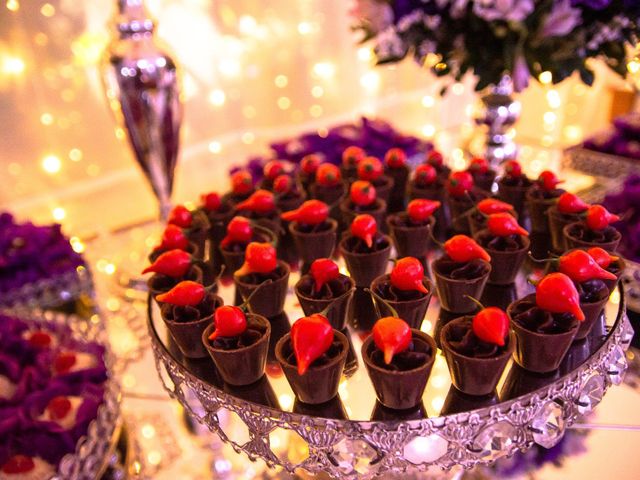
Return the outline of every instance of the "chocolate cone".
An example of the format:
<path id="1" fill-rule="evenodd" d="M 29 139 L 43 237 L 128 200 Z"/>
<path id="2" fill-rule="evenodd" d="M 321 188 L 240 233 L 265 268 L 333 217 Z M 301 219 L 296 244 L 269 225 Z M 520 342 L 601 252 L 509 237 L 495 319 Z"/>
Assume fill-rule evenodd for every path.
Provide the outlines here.
<path id="1" fill-rule="evenodd" d="M 397 252 L 397 257 L 401 258 L 409 256 L 424 260 L 431 248 L 431 232 L 433 231 L 436 221 L 434 217 L 430 218 L 428 223 L 424 225 L 410 226 L 400 222 L 398 214 L 387 216 L 386 222 Z"/>
<path id="2" fill-rule="evenodd" d="M 201 248 L 201 246 L 196 243 L 190 240 L 185 250 L 185 251 L 190 254 L 193 258 L 203 260 L 205 252 Z M 150 263 L 154 263 L 160 255 L 170 250 L 166 249 L 158 249 L 151 252 L 148 257 Z"/>
<path id="3" fill-rule="evenodd" d="M 341 173 L 341 177 L 346 181 L 347 181 L 349 185 L 358 179 L 357 170 L 357 166 L 347 166 L 342 163 L 339 167 Z"/>
<path id="4" fill-rule="evenodd" d="M 502 285 L 508 285 L 514 283 L 517 275 L 527 256 L 530 246 L 530 241 L 527 236 L 521 235 L 522 246 L 520 249 L 507 251 L 494 249 L 487 246 L 489 241 L 493 236 L 489 230 L 485 229 L 480 231 L 474 238 L 489 254 L 491 258 L 491 270 L 488 282 L 493 284 Z"/>
<path id="5" fill-rule="evenodd" d="M 547 386 L 556 381 L 560 375 L 558 369 L 548 373 L 537 373 L 528 371 L 517 364 L 513 363 L 510 368 L 501 390 L 500 395 L 501 401 L 511 400 Z"/>
<path id="6" fill-rule="evenodd" d="M 533 193 L 535 189 L 530 189 L 526 195 L 526 202 L 531 222 L 531 231 L 542 234 L 549 234 L 549 224 L 547 210 L 555 204 L 557 200 L 556 198 L 544 199 L 535 197 Z"/>
<path id="7" fill-rule="evenodd" d="M 497 307 L 504 310 L 517 298 L 517 292 L 515 284 L 500 285 L 488 283 L 485 286 L 481 299 L 481 303 L 486 307 Z"/>
<path id="8" fill-rule="evenodd" d="M 342 183 L 332 187 L 326 187 L 315 183 L 310 186 L 311 198 L 317 199 L 324 202 L 331 207 L 335 205 L 346 195 L 348 190 L 346 184 Z"/>
<path id="9" fill-rule="evenodd" d="M 380 249 L 369 253 L 354 253 L 347 250 L 345 244 L 348 237 L 345 236 L 340 243 L 340 249 L 344 258 L 351 276 L 358 287 L 369 287 L 372 281 L 377 277 L 385 273 L 390 255 L 391 249 L 391 240 L 388 236 L 383 236 L 386 243 L 386 247 Z"/>
<path id="10" fill-rule="evenodd" d="M 405 210 L 405 196 L 408 178 L 410 171 L 409 167 L 405 165 L 393 168 L 388 166 L 385 170 L 386 174 L 393 179 L 393 187 L 390 194 L 388 202 L 388 212 L 393 213 Z"/>
<path id="11" fill-rule="evenodd" d="M 362 287 L 356 287 L 348 312 L 347 318 L 350 325 L 358 332 L 370 332 L 374 324 L 378 320 L 378 316 L 372 298 L 368 290 L 366 290 Z"/>
<path id="12" fill-rule="evenodd" d="M 223 389 L 225 392 L 249 402 L 265 406 L 269 408 L 281 410 L 281 408 L 276 394 L 266 376 L 264 374 L 259 380 L 249 385 L 242 386 L 238 386 L 225 383 Z"/>
<path id="13" fill-rule="evenodd" d="M 289 231 L 292 235 L 295 246 L 302 261 L 306 264 L 310 264 L 315 260 L 321 258 L 330 258 L 335 247 L 337 236 L 337 223 L 334 219 L 328 218 L 327 222 L 330 226 L 329 228 L 321 231 L 308 233 L 301 231 L 297 222 L 292 222 L 289 226 Z"/>
<path id="14" fill-rule="evenodd" d="M 577 214 L 564 214 L 558 211 L 557 205 L 552 205 L 547 211 L 549 226 L 549 230 L 551 238 L 551 243 L 554 253 L 561 254 L 567 250 L 566 241 L 564 237 L 563 230 L 566 225 L 579 221 L 582 218 Z"/>
<path id="15" fill-rule="evenodd" d="M 473 208 L 474 204 L 473 200 L 465 196 L 459 198 L 450 196 L 448 198 L 449 206 L 451 214 L 453 230 L 459 234 L 470 234 L 470 229 L 468 215 L 465 215 L 469 210 Z"/>
<path id="16" fill-rule="evenodd" d="M 293 407 L 293 412 L 298 414 L 330 419 L 341 420 L 347 420 L 348 416 L 344 406 L 339 395 L 337 395 L 325 403 L 315 405 L 302 402 L 296 398 Z"/>
<path id="17" fill-rule="evenodd" d="M 440 342 L 442 329 L 449 323 L 454 320 L 460 317 L 460 314 L 457 313 L 449 312 L 443 308 L 440 308 L 438 316 L 434 328 L 433 337 L 437 344 L 438 348 L 442 349 L 442 346 Z"/>
<path id="18" fill-rule="evenodd" d="M 515 339 L 514 360 L 522 367 L 527 370 L 538 373 L 546 373 L 556 370 L 559 366 L 570 346 L 578 330 L 578 320 L 572 328 L 565 332 L 554 334 L 539 333 L 526 329 L 513 319 L 512 313 L 516 305 L 521 301 L 535 302 L 535 295 L 530 295 L 511 304 L 507 309 Z"/>
<path id="19" fill-rule="evenodd" d="M 197 251 L 198 255 L 197 258 L 203 259 L 206 251 L 205 244 L 209 235 L 210 227 L 209 221 L 206 214 L 200 210 L 196 210 L 191 217 L 193 218 L 191 227 L 185 230 L 185 234 L 189 240 L 197 245 Z"/>
<path id="20" fill-rule="evenodd" d="M 580 307 L 585 316 L 585 320 L 579 323 L 579 327 L 574 340 L 581 340 L 588 336 L 591 330 L 601 315 L 605 306 L 609 300 L 608 297 L 596 302 L 585 303 L 581 302 Z"/>
<path id="21" fill-rule="evenodd" d="M 486 261 L 487 268 L 485 273 L 477 278 L 473 279 L 453 279 L 442 274 L 439 266 L 442 259 L 437 259 L 432 264 L 432 269 L 441 306 L 450 312 L 459 313 L 468 313 L 477 310 L 477 304 L 467 297 L 480 298 L 491 271 L 491 265 Z"/>
<path id="22" fill-rule="evenodd" d="M 217 293 L 217 285 L 212 285 L 216 280 L 213 268 L 209 263 L 197 260 L 189 268 L 187 272 L 183 277 L 175 278 L 165 275 L 156 273 L 151 276 L 147 282 L 148 290 L 153 298 L 162 293 L 166 293 L 183 280 L 191 280 L 209 287 L 209 290 L 213 293 Z"/>
<path id="23" fill-rule="evenodd" d="M 431 299 L 433 288 L 426 275 L 423 279 L 423 284 L 430 293 L 420 295 L 422 297 L 412 300 L 394 300 L 382 297 L 381 287 L 390 284 L 390 274 L 385 274 L 375 279 L 371 284 L 371 291 L 376 294 L 372 296 L 375 306 L 380 313 L 379 317 L 393 316 L 393 312 L 389 308 L 390 305 L 397 313 L 399 318 L 403 319 L 412 329 L 420 329 L 428 308 L 429 303 Z M 384 298 L 383 302 L 380 297 Z"/>
<path id="24" fill-rule="evenodd" d="M 371 421 L 380 421 L 403 422 L 413 420 L 418 420 L 428 418 L 427 412 L 423 402 L 421 401 L 417 406 L 404 410 L 391 409 L 385 406 L 377 399 L 371 415 Z"/>
<path id="25" fill-rule="evenodd" d="M 599 247 L 610 252 L 615 252 L 620 244 L 622 235 L 617 230 L 612 240 L 607 242 L 591 242 L 583 240 L 579 235 L 584 229 L 589 228 L 582 222 L 576 222 L 567 225 L 564 227 L 563 232 L 567 248 L 568 249 L 580 248 L 583 249 L 594 247 Z"/>
<path id="26" fill-rule="evenodd" d="M 269 318 L 269 321 L 271 325 L 271 332 L 269 345 L 268 360 L 270 362 L 277 362 L 275 351 L 276 345 L 279 340 L 290 332 L 291 328 L 288 316 L 285 311 L 273 317 Z"/>
<path id="27" fill-rule="evenodd" d="M 353 220 L 358 214 L 369 214 L 375 219 L 379 229 L 382 230 L 382 227 L 385 226 L 386 209 L 386 204 L 381 198 L 376 198 L 375 202 L 371 208 L 368 207 L 356 210 L 352 201 L 347 197 L 341 201 L 339 206 L 342 217 L 342 224 L 347 231 Z"/>
<path id="28" fill-rule="evenodd" d="M 616 261 L 611 263 L 607 269 L 607 270 L 616 275 L 616 280 L 603 280 L 608 288 L 610 293 L 612 293 L 618 285 L 620 278 L 626 267 L 626 264 L 624 260 L 618 252 L 612 252 L 612 255 L 619 257 Z"/>
<path id="29" fill-rule="evenodd" d="M 474 185 L 483 190 L 490 192 L 492 191 L 493 184 L 495 180 L 496 176 L 496 171 L 490 170 L 484 173 L 471 173 L 473 177 L 474 181 Z"/>
<path id="30" fill-rule="evenodd" d="M 496 356 L 486 358 L 482 357 L 471 357 L 459 353 L 452 348 L 450 342 L 452 329 L 459 325 L 468 329 L 472 328 L 472 316 L 465 316 L 449 322 L 442 330 L 440 340 L 453 384 L 458 390 L 468 395 L 483 396 L 493 393 L 513 352 L 513 342 L 510 335 L 507 339 L 506 348 Z"/>
<path id="31" fill-rule="evenodd" d="M 584 339 L 582 340 L 574 341 L 565 356 L 559 368 L 560 376 L 571 372 L 582 365 L 592 354 L 596 349 L 591 347 L 589 339 Z"/>
<path id="32" fill-rule="evenodd" d="M 201 341 L 217 368 L 223 380 L 230 385 L 248 385 L 257 381 L 263 376 L 267 357 L 271 327 L 267 319 L 259 315 L 247 314 L 247 321 L 248 325 L 261 331 L 262 335 L 259 340 L 249 346 L 227 350 L 213 347 L 208 338 L 214 330 L 215 326 L 212 322 L 202 334 Z"/>
<path id="33" fill-rule="evenodd" d="M 299 301 L 305 316 L 309 316 L 313 314 L 322 312 L 331 305 L 331 308 L 326 312 L 326 317 L 333 328 L 337 330 L 343 330 L 346 324 L 348 309 L 355 290 L 355 282 L 349 277 L 344 277 L 349 283 L 350 287 L 348 291 L 337 298 L 325 299 L 316 299 L 303 294 L 300 288 L 303 282 L 308 281 L 308 278 L 302 277 L 294 287 L 294 291 Z"/>
<path id="34" fill-rule="evenodd" d="M 207 357 L 208 353 L 202 342 L 202 335 L 205 330 L 213 321 L 213 314 L 195 321 L 187 322 L 182 322 L 167 318 L 163 313 L 162 317 L 170 333 L 183 355 L 188 358 L 200 358 Z M 219 296 L 209 293 L 214 299 L 214 310 L 223 304 L 223 300 Z M 165 309 L 161 309 L 161 313 Z"/>
<path id="35" fill-rule="evenodd" d="M 458 413 L 489 407 L 497 404 L 499 400 L 497 393 L 494 391 L 487 395 L 481 396 L 474 396 L 466 394 L 460 391 L 453 385 L 452 385 L 449 390 L 440 413 L 441 416 L 446 415 L 452 415 Z"/>
<path id="36" fill-rule="evenodd" d="M 376 190 L 377 198 L 385 202 L 385 208 L 388 204 L 394 185 L 394 181 L 392 177 L 385 175 L 381 175 L 379 178 L 372 182 Z M 386 207 L 385 210 L 386 213 Z"/>
<path id="37" fill-rule="evenodd" d="M 245 252 L 244 248 L 239 251 L 231 250 L 221 246 L 219 249 L 225 266 L 225 276 L 231 275 L 242 266 L 244 262 Z M 257 225 L 253 227 L 254 232 L 251 242 L 270 243 L 276 243 L 278 237 L 271 230 Z"/>
<path id="38" fill-rule="evenodd" d="M 252 284 L 246 283 L 236 275 L 234 275 L 234 281 L 243 299 L 248 299 L 255 290 L 260 286 L 260 291 L 255 294 L 249 302 L 249 308 L 251 312 L 270 318 L 275 316 L 283 311 L 288 287 L 288 283 L 290 268 L 286 263 L 280 260 L 277 267 L 283 270 L 282 276 L 269 284 Z"/>
<path id="39" fill-rule="evenodd" d="M 311 365 L 303 376 L 298 374 L 297 366 L 290 363 L 285 359 L 290 355 L 292 348 L 289 333 L 279 340 L 276 346 L 276 357 L 292 389 L 299 400 L 308 404 L 321 404 L 327 402 L 336 396 L 348 352 L 348 343 L 346 337 L 340 332 L 334 330 L 334 339 L 340 342 L 342 349 L 338 355 L 325 364 L 318 366 Z"/>
<path id="40" fill-rule="evenodd" d="M 415 342 L 417 337 L 431 347 L 431 357 L 419 367 L 411 370 L 392 370 L 379 367 L 371 361 L 372 351 L 377 348 L 373 342 L 373 337 L 369 336 L 362 345 L 362 357 L 379 401 L 385 406 L 392 409 L 405 410 L 419 405 L 434 363 L 437 350 L 435 342 L 428 334 L 412 328 L 412 336 Z"/>

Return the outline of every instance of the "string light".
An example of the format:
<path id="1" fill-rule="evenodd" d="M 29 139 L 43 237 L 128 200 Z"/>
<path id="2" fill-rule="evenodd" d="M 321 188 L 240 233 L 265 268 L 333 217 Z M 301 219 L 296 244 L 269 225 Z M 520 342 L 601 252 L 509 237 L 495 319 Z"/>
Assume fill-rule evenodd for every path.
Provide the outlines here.
<path id="1" fill-rule="evenodd" d="M 208 146 L 208 150 L 212 153 L 216 154 L 221 152 L 222 148 L 220 142 L 216 141 L 212 141 L 214 142 L 210 142 Z"/>
<path id="2" fill-rule="evenodd" d="M 52 215 L 55 221 L 62 221 L 66 216 L 66 212 L 64 208 L 60 207 L 57 207 L 52 210 Z"/>
<path id="3" fill-rule="evenodd" d="M 42 160 L 41 165 L 44 171 L 50 174 L 54 174 L 58 173 L 61 169 L 62 164 L 60 158 L 55 155 L 51 154 L 45 156 Z"/>
<path id="4" fill-rule="evenodd" d="M 549 71 L 543 71 L 539 76 L 538 78 L 541 84 L 546 85 L 552 83 L 553 79 L 552 73 Z"/>
<path id="5" fill-rule="evenodd" d="M 425 95 L 422 99 L 422 105 L 426 108 L 430 108 L 434 106 L 435 102 L 435 98 L 429 95 Z"/>
<path id="6" fill-rule="evenodd" d="M 24 72 L 25 68 L 25 64 L 24 60 L 19 57 L 11 56 L 3 56 L 1 63 L 2 73 L 6 75 L 16 76 L 20 75 Z"/>
<path id="7" fill-rule="evenodd" d="M 284 75 L 279 75 L 275 77 L 274 81 L 275 85 L 279 88 L 285 88 L 288 84 L 288 77 Z"/>
<path id="8" fill-rule="evenodd" d="M 18 0 L 7 0 L 6 3 L 6 7 L 9 11 L 14 12 L 18 11 L 20 7 Z"/>
<path id="9" fill-rule="evenodd" d="M 225 92 L 219 89 L 214 89 L 216 90 L 211 91 L 208 98 L 210 103 L 215 106 L 223 106 L 226 100 L 226 96 Z"/>
<path id="10" fill-rule="evenodd" d="M 40 12 L 41 14 L 46 17 L 50 17 L 54 16 L 56 11 L 54 6 L 49 3 L 46 3 L 41 7 Z"/>
<path id="11" fill-rule="evenodd" d="M 318 62 L 313 67 L 313 73 L 317 76 L 324 79 L 328 79 L 332 78 L 335 74 L 335 65 L 330 62 Z"/>

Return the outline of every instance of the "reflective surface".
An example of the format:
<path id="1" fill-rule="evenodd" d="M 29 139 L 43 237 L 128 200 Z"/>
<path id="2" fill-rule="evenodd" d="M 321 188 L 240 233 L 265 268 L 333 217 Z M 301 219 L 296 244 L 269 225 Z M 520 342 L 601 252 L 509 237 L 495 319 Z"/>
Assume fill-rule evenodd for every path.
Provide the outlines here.
<path id="1" fill-rule="evenodd" d="M 420 405 L 406 411 L 395 411 L 382 406 L 376 400 L 375 392 L 363 364 L 360 351 L 363 340 L 369 332 L 363 328 L 347 327 L 352 348 L 348 356 L 344 376 L 339 389 L 339 396 L 327 404 L 314 407 L 299 404 L 272 354 L 269 359 L 265 378 L 256 384 L 238 389 L 222 382 L 210 358 L 199 360 L 188 360 L 182 357 L 166 330 L 156 305 L 152 303 L 151 314 L 153 328 L 173 357 L 197 377 L 215 387 L 240 398 L 272 408 L 319 417 L 362 421 L 377 420 L 413 420 L 463 412 L 493 405 L 499 402 L 513 399 L 549 385 L 578 368 L 596 351 L 602 346 L 618 314 L 620 295 L 616 290 L 605 308 L 605 313 L 585 340 L 573 344 L 558 370 L 544 375 L 529 373 L 510 361 L 493 395 L 482 397 L 472 397 L 459 392 L 452 386 L 445 360 L 440 350 Z M 521 298 L 534 290 L 529 284 L 523 271 L 515 285 L 506 287 L 488 286 L 482 299 L 486 306 L 498 306 L 503 308 L 515 298 Z M 285 306 L 285 314 L 272 320 L 271 353 L 276 341 L 290 329 L 290 323 L 304 315 L 291 288 Z M 445 323 L 459 315 L 440 310 L 437 298 L 433 298 L 421 329 L 435 337 Z M 219 293 L 228 304 L 234 301 L 234 285 L 221 286 Z M 299 277 L 299 273 L 291 273 L 290 286 L 294 285 Z M 363 293 L 359 301 L 366 302 L 368 297 Z M 372 317 L 367 329 L 376 320 Z"/>

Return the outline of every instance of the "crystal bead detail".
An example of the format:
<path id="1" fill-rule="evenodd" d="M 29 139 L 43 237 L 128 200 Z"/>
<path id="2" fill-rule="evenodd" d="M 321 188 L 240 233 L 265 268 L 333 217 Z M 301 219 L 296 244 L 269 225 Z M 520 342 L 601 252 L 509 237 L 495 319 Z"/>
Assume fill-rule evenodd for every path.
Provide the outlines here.
<path id="1" fill-rule="evenodd" d="M 622 319 L 621 340 L 621 344 L 624 350 L 628 349 L 635 333 L 635 332 L 627 316 L 625 314 Z"/>
<path id="2" fill-rule="evenodd" d="M 608 377 L 613 385 L 619 385 L 621 384 L 628 365 L 625 353 L 619 346 L 615 346 L 609 358 L 609 363 L 606 368 Z"/>
<path id="3" fill-rule="evenodd" d="M 355 440 L 344 438 L 334 446 L 329 458 L 343 474 L 348 475 L 355 472 L 361 475 L 371 474 L 374 467 L 370 464 L 377 456 L 377 452 L 370 444 L 363 440 Z"/>
<path id="4" fill-rule="evenodd" d="M 405 445 L 403 455 L 405 459 L 414 464 L 430 463 L 439 459 L 448 452 L 448 442 L 439 435 L 433 434 L 428 436 L 417 436 L 412 439 Z"/>
<path id="5" fill-rule="evenodd" d="M 247 443 L 251 439 L 249 430 L 245 422 L 241 419 L 237 413 L 224 408 L 221 408 L 218 412 L 218 416 L 220 428 L 231 442 L 232 441 L 241 446 Z"/>
<path id="6" fill-rule="evenodd" d="M 277 427 L 269 433 L 269 442 L 271 450 L 283 463 L 288 461 L 294 465 L 300 464 L 309 457 L 309 447 L 306 441 L 295 431 Z"/>
<path id="7" fill-rule="evenodd" d="M 533 441 L 544 448 L 550 448 L 554 446 L 560 441 L 564 434 L 565 428 L 565 424 L 563 408 L 556 401 L 551 401 L 546 403 L 533 419 L 529 428 L 533 431 Z"/>
<path id="8" fill-rule="evenodd" d="M 603 378 L 598 374 L 594 374 L 587 379 L 582 388 L 575 402 L 579 413 L 584 415 L 590 413 L 600 402 L 604 395 L 605 389 Z"/>
<path id="9" fill-rule="evenodd" d="M 506 421 L 500 421 L 481 430 L 476 436 L 472 443 L 471 448 L 478 456 L 487 461 L 493 461 L 507 455 L 511 452 L 513 444 L 513 439 L 516 435 L 516 429 L 512 424 Z"/>

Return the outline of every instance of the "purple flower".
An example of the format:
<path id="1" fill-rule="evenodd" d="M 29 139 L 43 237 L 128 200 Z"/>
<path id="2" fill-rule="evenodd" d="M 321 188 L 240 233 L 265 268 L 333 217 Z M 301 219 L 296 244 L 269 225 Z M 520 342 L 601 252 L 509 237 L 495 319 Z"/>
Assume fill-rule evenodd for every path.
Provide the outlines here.
<path id="1" fill-rule="evenodd" d="M 522 91 L 527 88 L 531 74 L 530 73 L 526 60 L 522 54 L 517 56 L 515 61 L 513 75 L 513 83 L 515 91 L 518 92 Z"/>
<path id="2" fill-rule="evenodd" d="M 519 22 L 524 20 L 527 16 L 533 12 L 534 8 L 533 0 L 475 0 L 473 7 L 473 11 L 475 15 L 487 21 L 515 21 Z"/>
<path id="3" fill-rule="evenodd" d="M 579 6 L 581 5 L 587 8 L 594 10 L 601 10 L 609 6 L 612 0 L 572 0 L 572 6 Z M 634 0 L 630 0 L 633 2 Z"/>
<path id="4" fill-rule="evenodd" d="M 544 37 L 563 36 L 568 34 L 580 23 L 581 15 L 581 11 L 578 9 L 571 6 L 570 0 L 562 0 L 559 2 L 554 3 L 552 10 L 546 18 L 542 27 L 542 36 Z"/>

